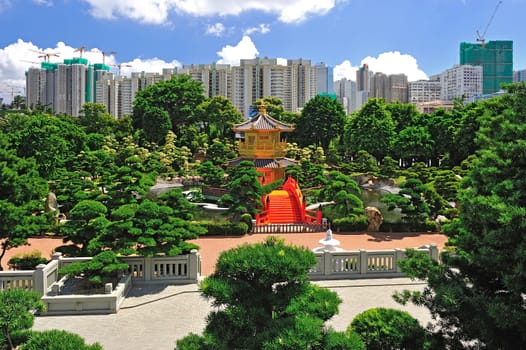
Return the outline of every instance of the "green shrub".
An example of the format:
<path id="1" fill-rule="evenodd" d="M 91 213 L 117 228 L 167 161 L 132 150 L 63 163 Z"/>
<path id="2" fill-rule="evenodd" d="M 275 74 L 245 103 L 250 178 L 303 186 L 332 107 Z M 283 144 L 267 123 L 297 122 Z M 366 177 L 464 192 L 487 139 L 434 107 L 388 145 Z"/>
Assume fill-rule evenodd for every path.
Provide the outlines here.
<path id="1" fill-rule="evenodd" d="M 357 333 L 353 332 L 346 332 L 348 333 L 329 331 L 326 336 L 324 345 L 323 350 L 366 350 L 365 344 Z"/>
<path id="2" fill-rule="evenodd" d="M 28 253 L 16 254 L 9 259 L 8 264 L 12 269 L 19 270 L 34 270 L 37 265 L 46 263 L 47 259 L 43 257 L 41 252 L 39 250 L 35 250 Z"/>
<path id="3" fill-rule="evenodd" d="M 242 214 L 240 218 L 240 222 L 247 224 L 248 228 L 247 232 L 251 231 L 252 229 L 252 222 L 253 218 L 251 214 L 247 213 L 243 214 Z"/>
<path id="4" fill-rule="evenodd" d="M 333 220 L 333 229 L 338 232 L 357 232 L 366 230 L 368 226 L 368 222 L 366 217 L 363 215 L 352 217 L 346 217 Z"/>
<path id="5" fill-rule="evenodd" d="M 106 283 L 111 282 L 115 285 L 116 280 L 118 280 L 119 274 L 128 269 L 128 264 L 121 262 L 120 260 L 113 251 L 104 251 L 94 256 L 91 260 L 80 262 L 76 262 L 59 269 L 59 273 L 62 275 L 66 275 L 73 277 L 83 275 L 90 282 L 93 287 L 100 287 Z"/>
<path id="6" fill-rule="evenodd" d="M 91 345 L 87 345 L 82 337 L 76 334 L 61 330 L 46 330 L 48 331 L 36 332 L 32 332 L 28 341 L 19 347 L 20 350 L 103 350 L 102 346 L 98 343 Z"/>
<path id="7" fill-rule="evenodd" d="M 243 222 L 236 223 L 226 222 L 219 223 L 211 222 L 201 222 L 200 225 L 204 227 L 207 231 L 206 235 L 215 236 L 242 236 L 248 232 L 248 225 Z"/>
<path id="8" fill-rule="evenodd" d="M 418 322 L 418 321 L 406 312 L 401 310 L 382 308 L 374 308 L 365 311 L 355 317 L 349 326 L 346 332 L 355 332 L 360 335 L 368 350 L 400 349 L 413 350 L 421 350 L 426 348 L 426 331 Z"/>

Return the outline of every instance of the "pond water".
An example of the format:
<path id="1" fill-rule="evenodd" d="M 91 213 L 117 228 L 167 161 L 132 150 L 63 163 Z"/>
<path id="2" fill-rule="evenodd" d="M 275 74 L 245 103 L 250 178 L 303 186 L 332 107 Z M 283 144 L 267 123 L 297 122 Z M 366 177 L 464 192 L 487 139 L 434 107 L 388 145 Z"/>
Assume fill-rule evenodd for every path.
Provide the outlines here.
<path id="1" fill-rule="evenodd" d="M 362 191 L 360 197 L 364 204 L 364 207 L 372 206 L 378 208 L 382 214 L 384 218 L 384 222 L 390 222 L 395 223 L 401 221 L 401 213 L 399 208 L 395 209 L 391 211 L 388 210 L 387 205 L 380 201 L 382 197 L 392 192 L 382 188 L 362 188 Z"/>

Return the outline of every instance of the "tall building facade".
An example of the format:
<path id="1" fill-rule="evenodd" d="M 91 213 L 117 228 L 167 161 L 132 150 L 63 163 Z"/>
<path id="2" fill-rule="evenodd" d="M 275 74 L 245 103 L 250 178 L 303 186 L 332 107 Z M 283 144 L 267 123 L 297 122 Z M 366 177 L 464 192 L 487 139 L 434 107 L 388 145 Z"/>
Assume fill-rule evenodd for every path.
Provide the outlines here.
<path id="1" fill-rule="evenodd" d="M 327 66 L 323 61 L 315 65 L 317 78 L 317 93 L 323 93 L 332 94 L 334 93 L 333 80 L 332 67 Z"/>
<path id="2" fill-rule="evenodd" d="M 109 74 L 109 67 L 104 65 L 89 65 L 87 60 L 82 58 L 73 58 L 71 59 L 66 59 L 61 63 L 55 63 L 43 62 L 40 68 L 31 68 L 26 72 L 26 78 L 27 104 L 31 109 L 39 105 L 45 108 L 50 108 L 55 114 L 65 114 L 78 117 L 85 102 L 96 102 L 96 81 L 103 78 L 105 74 Z"/>
<path id="3" fill-rule="evenodd" d="M 397 101 L 403 103 L 407 103 L 408 99 L 408 83 L 407 76 L 404 74 L 387 75 L 383 73 L 378 72 L 373 74 L 370 80 L 370 85 L 369 98 L 382 98 L 388 103 Z"/>
<path id="4" fill-rule="evenodd" d="M 310 60 L 302 59 L 288 59 L 286 65 L 279 64 L 276 58 L 243 59 L 238 67 L 222 64 L 198 64 L 186 65 L 181 68 L 165 68 L 162 73 L 138 72 L 132 73 L 130 77 L 114 76 L 110 71 L 109 67 L 101 64 L 89 65 L 86 59 L 79 58 L 68 60 L 63 64 L 43 62 L 41 68 L 30 68 L 26 74 L 26 86 L 28 105 L 32 108 L 38 105 L 48 106 L 56 113 L 65 113 L 76 117 L 85 102 L 95 102 L 104 104 L 110 114 L 117 118 L 132 114 L 132 106 L 137 92 L 160 81 L 171 79 L 174 75 L 187 74 L 193 79 L 202 82 L 205 97 L 223 96 L 229 99 L 241 112 L 244 116 L 249 117 L 250 108 L 257 99 L 268 97 L 275 97 L 281 100 L 286 111 L 298 112 L 312 98 L 321 92 L 325 93 L 333 91 L 331 74 L 328 67 L 323 64 L 312 66 Z M 319 83 L 322 79 L 323 91 Z"/>
<path id="5" fill-rule="evenodd" d="M 522 70 L 514 71 L 513 74 L 513 82 L 517 82 L 526 81 L 526 69 L 524 69 Z"/>
<path id="6" fill-rule="evenodd" d="M 477 44 L 464 42 L 460 44 L 460 65 L 476 65 L 483 67 L 483 94 L 489 94 L 499 91 L 501 83 L 511 83 L 513 80 L 513 41 L 490 41 L 484 44 Z"/>
<path id="7" fill-rule="evenodd" d="M 452 100 L 456 98 L 468 99 L 474 96 L 483 94 L 483 66 L 461 65 L 454 65 L 453 67 L 444 71 L 441 75 L 440 81 L 441 83 L 441 100 Z"/>
<path id="8" fill-rule="evenodd" d="M 348 114 L 354 112 L 356 109 L 356 82 L 345 78 L 334 82 L 334 91 L 336 95 L 337 99 L 343 106 L 347 113 Z"/>
<path id="9" fill-rule="evenodd" d="M 421 80 L 417 81 L 408 83 L 408 102 L 415 104 L 427 102 L 441 100 L 441 85 L 440 80 Z"/>

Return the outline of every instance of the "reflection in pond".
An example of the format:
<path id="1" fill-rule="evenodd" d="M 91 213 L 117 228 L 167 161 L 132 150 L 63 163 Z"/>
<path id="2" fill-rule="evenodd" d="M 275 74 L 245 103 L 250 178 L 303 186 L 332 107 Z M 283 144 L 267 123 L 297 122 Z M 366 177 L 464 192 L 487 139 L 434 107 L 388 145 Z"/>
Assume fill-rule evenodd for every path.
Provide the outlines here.
<path id="1" fill-rule="evenodd" d="M 387 205 L 380 201 L 382 197 L 391 192 L 381 188 L 361 188 L 362 191 L 360 197 L 363 202 L 364 207 L 370 206 L 378 208 L 382 214 L 384 222 L 388 222 L 395 223 L 401 221 L 401 213 L 399 208 L 395 209 L 391 211 L 388 210 Z"/>

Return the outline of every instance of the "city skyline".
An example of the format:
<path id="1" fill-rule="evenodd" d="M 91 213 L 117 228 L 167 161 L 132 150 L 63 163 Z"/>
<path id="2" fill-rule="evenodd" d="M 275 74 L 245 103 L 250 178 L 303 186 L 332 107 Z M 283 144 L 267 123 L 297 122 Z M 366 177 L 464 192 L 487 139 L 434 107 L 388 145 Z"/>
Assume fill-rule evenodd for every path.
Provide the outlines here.
<path id="1" fill-rule="evenodd" d="M 104 59 L 101 51 L 105 51 L 104 62 L 111 65 L 120 65 L 124 75 L 134 71 L 160 72 L 162 68 L 179 67 L 184 64 L 223 63 L 238 65 L 241 58 L 270 57 L 281 59 L 308 58 L 313 64 L 324 62 L 334 69 L 334 80 L 345 77 L 355 80 L 355 70 L 365 62 L 373 72 L 389 74 L 405 73 L 411 81 L 427 78 L 459 63 L 459 47 L 461 42 L 476 42 L 477 32 L 483 33 L 493 13 L 495 14 L 485 35 L 486 40 L 514 40 L 514 70 L 526 68 L 526 50 L 525 39 L 516 34 L 526 31 L 525 24 L 519 20 L 526 7 L 526 0 L 508 0 L 503 2 L 495 13 L 497 1 L 447 0 L 425 0 L 415 5 L 415 1 L 403 0 L 392 3 L 388 1 L 343 0 L 295 1 L 253 1 L 250 8 L 241 1 L 231 1 L 228 8 L 213 1 L 201 0 L 187 1 L 163 0 L 124 5 L 121 0 L 106 1 L 103 7 L 95 0 L 72 1 L 22 0 L 16 2 L 0 1 L 0 27 L 2 31 L 0 42 L 0 96 L 9 101 L 9 90 L 22 89 L 25 84 L 24 72 L 31 66 L 35 66 L 46 57 L 39 57 L 38 51 L 58 52 L 61 57 L 49 56 L 51 62 L 61 62 L 64 58 L 79 57 L 82 52 L 74 50 L 86 46 L 82 53 L 92 63 L 100 63 Z"/>

